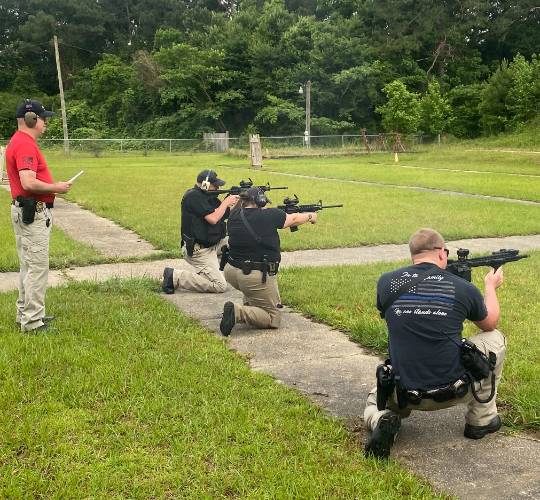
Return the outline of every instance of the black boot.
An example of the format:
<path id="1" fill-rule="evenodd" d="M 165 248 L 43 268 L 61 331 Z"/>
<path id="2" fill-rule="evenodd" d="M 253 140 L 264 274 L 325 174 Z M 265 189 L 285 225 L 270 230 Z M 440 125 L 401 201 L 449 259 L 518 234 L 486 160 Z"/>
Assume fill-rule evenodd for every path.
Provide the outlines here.
<path id="1" fill-rule="evenodd" d="M 383 458 L 385 459 L 389 457 L 391 448 L 394 443 L 395 437 L 399 430 L 401 422 L 400 416 L 392 413 L 387 413 L 381 417 L 378 423 L 368 440 L 365 447 L 365 456 L 372 457 Z"/>
<path id="2" fill-rule="evenodd" d="M 169 294 L 173 294 L 175 290 L 174 287 L 173 275 L 174 271 L 173 268 L 166 267 L 163 272 L 163 276 L 162 289 L 164 293 Z"/>
<path id="3" fill-rule="evenodd" d="M 223 314 L 222 319 L 220 325 L 220 330 L 223 336 L 228 336 L 232 330 L 235 324 L 235 315 L 234 304 L 229 301 L 224 304 L 223 310 Z"/>
<path id="4" fill-rule="evenodd" d="M 480 439 L 488 434 L 496 432 L 501 428 L 502 424 L 500 417 L 497 414 L 491 421 L 490 423 L 484 426 L 475 426 L 467 424 L 465 426 L 464 432 L 464 436 L 470 439 Z"/>

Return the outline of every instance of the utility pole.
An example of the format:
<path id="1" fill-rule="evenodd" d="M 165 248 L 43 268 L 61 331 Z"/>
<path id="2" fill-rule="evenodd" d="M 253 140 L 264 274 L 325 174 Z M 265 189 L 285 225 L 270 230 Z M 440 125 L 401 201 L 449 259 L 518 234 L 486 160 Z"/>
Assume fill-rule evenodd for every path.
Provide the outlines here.
<path id="1" fill-rule="evenodd" d="M 308 80 L 305 85 L 306 89 L 306 113 L 305 124 L 306 146 L 310 149 L 310 143 L 311 135 L 310 126 L 311 122 L 310 118 L 311 112 L 311 82 L 312 81 Z"/>
<path id="2" fill-rule="evenodd" d="M 64 140 L 64 152 L 67 157 L 69 154 L 69 143 L 67 123 L 67 119 L 65 101 L 64 97 L 63 84 L 61 70 L 59 53 L 57 36 L 54 34 L 54 40 L 55 54 L 60 95 L 63 126 Z"/>

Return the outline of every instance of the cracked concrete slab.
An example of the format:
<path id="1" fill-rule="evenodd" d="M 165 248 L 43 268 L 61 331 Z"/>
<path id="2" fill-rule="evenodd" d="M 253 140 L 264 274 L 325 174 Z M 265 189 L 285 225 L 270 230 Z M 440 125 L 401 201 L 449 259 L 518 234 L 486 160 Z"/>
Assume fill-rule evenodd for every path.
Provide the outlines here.
<path id="1" fill-rule="evenodd" d="M 464 406 L 436 412 L 414 412 L 410 418 L 405 419 L 392 452 L 392 457 L 412 471 L 425 478 L 438 489 L 443 490 L 464 499 L 540 499 L 540 441 L 524 436 L 510 435 L 504 431 L 474 442 L 463 437 Z M 229 347 L 245 356 L 254 370 L 269 374 L 279 382 L 295 388 L 326 411 L 329 415 L 350 421 L 361 421 L 366 396 L 375 384 L 375 369 L 380 360 L 348 339 L 346 335 L 323 324 L 314 323 L 285 307 L 281 328 L 277 330 L 252 330 L 243 325 L 237 325 L 226 342 Z M 184 313 L 195 318 L 218 335 L 222 308 L 224 301 L 241 302 L 241 294 L 230 288 L 225 294 L 215 295 L 183 291 L 162 296 Z"/>

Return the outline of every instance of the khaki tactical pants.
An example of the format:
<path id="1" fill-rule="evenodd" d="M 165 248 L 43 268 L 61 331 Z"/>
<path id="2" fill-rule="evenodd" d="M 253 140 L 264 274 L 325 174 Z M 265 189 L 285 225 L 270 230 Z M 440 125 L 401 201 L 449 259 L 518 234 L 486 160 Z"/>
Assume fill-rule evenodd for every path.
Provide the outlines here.
<path id="1" fill-rule="evenodd" d="M 423 399 L 419 405 L 408 404 L 406 408 L 400 409 L 397 405 L 395 392 L 388 401 L 386 409 L 381 411 L 377 410 L 377 393 L 375 387 L 368 396 L 364 413 L 365 426 L 373 432 L 382 415 L 389 413 L 395 413 L 404 418 L 408 417 L 412 410 L 431 411 L 447 408 L 460 404 L 467 404 L 465 419 L 467 424 L 475 426 L 487 426 L 497 414 L 496 400 L 497 390 L 493 399 L 488 403 L 483 404 L 476 401 L 470 390 L 464 397 L 441 403 L 436 402 L 430 399 Z M 497 361 L 494 372 L 496 377 L 496 387 L 498 386 L 502 373 L 506 349 L 506 339 L 499 329 L 487 332 L 480 332 L 468 339 L 487 355 L 490 350 L 497 355 Z M 491 389 L 491 377 L 475 383 L 479 398 L 484 400 L 489 396 Z"/>
<path id="2" fill-rule="evenodd" d="M 219 269 L 219 259 L 221 255 L 221 248 L 228 243 L 228 238 L 224 238 L 214 246 L 206 248 L 200 247 L 199 243 L 195 245 L 193 254 L 190 258 L 187 254 L 186 246 L 183 247 L 183 253 L 185 261 L 195 268 L 195 272 L 174 269 L 173 276 L 174 289 L 181 288 L 199 292 L 220 293 L 224 293 L 228 287 L 222 272 Z"/>
<path id="3" fill-rule="evenodd" d="M 277 275 L 267 275 L 267 279 L 265 283 L 262 282 L 262 272 L 254 269 L 249 275 L 245 275 L 242 270 L 227 264 L 224 270 L 226 280 L 235 288 L 244 294 L 244 304 L 242 306 L 235 304 L 235 321 L 238 323 L 245 323 L 260 329 L 273 328 L 279 328 L 281 317 L 279 306 L 281 302 L 278 288 Z"/>
<path id="4" fill-rule="evenodd" d="M 35 214 L 35 221 L 31 224 L 23 224 L 22 219 L 22 208 L 11 205 L 11 215 L 20 267 L 19 278 L 19 294 L 16 303 L 16 321 L 20 323 L 22 332 L 33 330 L 43 325 L 43 318 L 45 314 L 45 298 L 48 279 L 49 263 L 49 243 L 52 224 L 52 210 L 45 208 Z M 45 223 L 49 219 L 49 226 Z"/>

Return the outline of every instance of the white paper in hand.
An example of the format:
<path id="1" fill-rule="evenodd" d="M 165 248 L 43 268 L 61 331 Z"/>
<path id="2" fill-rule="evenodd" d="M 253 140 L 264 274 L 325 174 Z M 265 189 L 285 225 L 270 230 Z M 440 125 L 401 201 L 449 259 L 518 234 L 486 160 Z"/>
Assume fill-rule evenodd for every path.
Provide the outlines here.
<path id="1" fill-rule="evenodd" d="M 73 183 L 78 177 L 84 173 L 84 170 L 79 171 L 77 174 L 67 181 L 69 183 Z"/>

